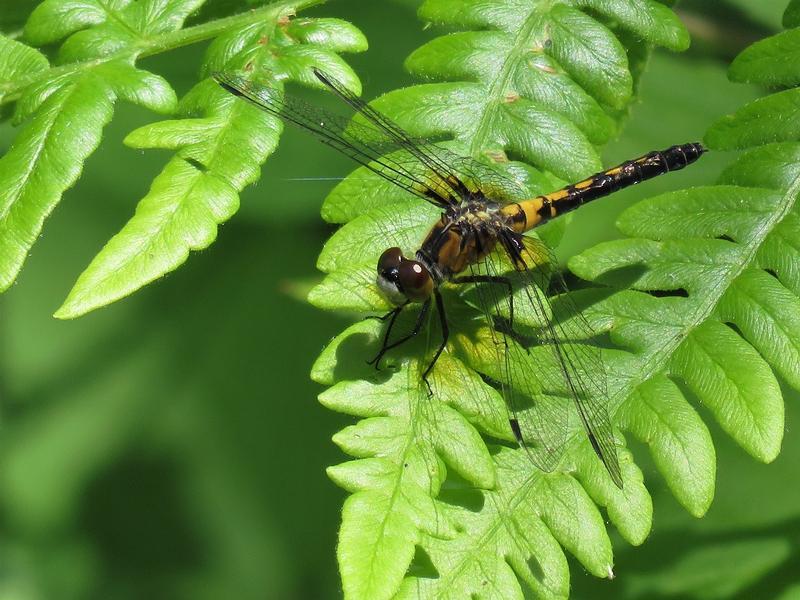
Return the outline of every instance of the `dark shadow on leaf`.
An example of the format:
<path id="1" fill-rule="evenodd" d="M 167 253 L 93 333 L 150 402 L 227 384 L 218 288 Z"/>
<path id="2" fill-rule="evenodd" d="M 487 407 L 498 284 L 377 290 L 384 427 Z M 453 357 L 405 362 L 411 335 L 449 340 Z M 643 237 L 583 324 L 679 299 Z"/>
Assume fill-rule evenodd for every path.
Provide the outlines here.
<path id="1" fill-rule="evenodd" d="M 208 168 L 196 159 L 191 157 L 185 157 L 184 159 L 187 163 L 198 171 L 205 174 L 208 170 Z"/>
<path id="2" fill-rule="evenodd" d="M 432 579 L 438 578 L 440 575 L 428 553 L 421 546 L 415 546 L 415 554 L 407 574 L 411 576 L 419 578 Z"/>
<path id="3" fill-rule="evenodd" d="M 474 485 L 462 478 L 452 470 L 448 470 L 447 477 L 442 486 L 438 499 L 443 502 L 477 513 L 483 509 L 485 498 L 483 491 L 475 487 Z"/>
<path id="4" fill-rule="evenodd" d="M 687 290 L 683 288 L 678 288 L 671 290 L 652 290 L 647 293 L 652 296 L 657 298 L 668 297 L 677 297 L 688 298 L 689 294 Z"/>
<path id="5" fill-rule="evenodd" d="M 546 577 L 540 563 L 535 556 L 530 556 L 526 561 L 528 568 L 533 576 L 538 580 L 541 581 Z"/>
<path id="6" fill-rule="evenodd" d="M 387 370 L 378 371 L 366 362 L 375 356 L 377 349 L 377 343 L 373 337 L 365 333 L 354 333 L 342 341 L 336 349 L 336 362 L 333 372 L 334 381 L 355 380 L 363 379 L 372 380 L 377 375 L 384 373 L 384 378 L 388 377 L 388 373 L 383 372 Z"/>
<path id="7" fill-rule="evenodd" d="M 646 266 L 641 264 L 628 265 L 602 273 L 595 279 L 595 283 L 617 289 L 624 289 L 631 288 L 648 270 Z"/>
<path id="8" fill-rule="evenodd" d="M 723 322 L 723 325 L 727 326 L 729 328 L 733 331 L 739 336 L 745 339 L 745 337 L 743 333 L 735 323 L 731 322 Z"/>

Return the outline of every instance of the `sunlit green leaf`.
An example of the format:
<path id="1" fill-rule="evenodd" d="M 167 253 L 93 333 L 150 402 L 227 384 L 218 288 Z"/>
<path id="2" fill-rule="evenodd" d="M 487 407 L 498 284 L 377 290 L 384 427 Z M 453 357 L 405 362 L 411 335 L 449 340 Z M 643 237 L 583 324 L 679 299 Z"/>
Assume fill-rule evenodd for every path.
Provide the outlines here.
<path id="1" fill-rule="evenodd" d="M 15 40 L 0 35 L 0 86 L 7 84 L 20 76 L 33 74 L 44 71 L 49 67 L 48 59 L 37 50 Z M 2 99 L 2 93 L 0 93 L 0 99 Z"/>

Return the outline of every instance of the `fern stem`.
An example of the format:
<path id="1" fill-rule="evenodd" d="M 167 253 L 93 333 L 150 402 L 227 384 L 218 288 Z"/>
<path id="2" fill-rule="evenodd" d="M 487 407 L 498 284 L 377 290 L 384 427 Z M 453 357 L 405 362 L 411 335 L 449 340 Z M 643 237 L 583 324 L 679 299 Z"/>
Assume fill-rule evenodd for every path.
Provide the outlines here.
<path id="1" fill-rule="evenodd" d="M 144 39 L 119 51 L 97 59 L 63 65 L 0 85 L 0 105 L 17 100 L 25 88 L 39 81 L 80 72 L 111 61 L 128 58 L 143 58 L 214 38 L 227 31 L 263 21 L 272 20 L 285 16 L 290 16 L 305 8 L 324 3 L 327 0 L 285 0 L 242 13 L 225 17 L 183 29 Z"/>
<path id="2" fill-rule="evenodd" d="M 243 13 L 222 18 L 184 29 L 174 31 L 147 41 L 143 43 L 144 47 L 139 55 L 141 57 L 149 56 L 217 37 L 226 31 L 282 16 L 292 15 L 298 11 L 315 5 L 323 3 L 327 0 L 291 0 L 272 4 Z"/>

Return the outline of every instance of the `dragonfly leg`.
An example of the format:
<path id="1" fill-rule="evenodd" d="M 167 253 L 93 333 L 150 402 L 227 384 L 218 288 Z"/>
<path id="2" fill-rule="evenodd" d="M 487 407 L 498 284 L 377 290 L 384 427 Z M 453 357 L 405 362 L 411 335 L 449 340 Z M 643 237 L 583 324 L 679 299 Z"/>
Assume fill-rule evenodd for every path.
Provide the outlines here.
<path id="1" fill-rule="evenodd" d="M 367 361 L 367 364 L 374 364 L 376 369 L 379 370 L 379 361 L 388 348 L 388 341 L 397 318 L 405 305 L 397 307 L 382 317 L 366 317 L 369 318 L 373 318 L 382 321 L 391 318 L 385 332 L 382 343 L 382 347 L 378 354 L 371 360 Z"/>
<path id="2" fill-rule="evenodd" d="M 428 389 L 429 396 L 433 395 L 432 389 L 428 380 L 428 376 L 436 363 L 447 344 L 449 336 L 449 330 L 444 305 L 441 294 L 437 289 L 434 293 L 442 330 L 442 340 L 431 362 L 426 369 L 422 376 L 422 378 Z"/>
<path id="3" fill-rule="evenodd" d="M 464 276 L 451 279 L 452 283 L 460 284 L 475 283 L 489 283 L 500 284 L 506 286 L 508 290 L 509 312 L 509 328 L 513 333 L 514 325 L 514 310 L 513 287 L 510 279 L 500 276 L 478 275 L 472 275 L 470 276 Z"/>
<path id="4" fill-rule="evenodd" d="M 409 303 L 407 300 L 406 302 L 383 315 L 371 315 L 364 317 L 364 320 L 376 320 L 384 322 L 390 318 L 394 319 L 399 312 Z"/>
<path id="5" fill-rule="evenodd" d="M 379 364 L 381 359 L 387 351 L 404 343 L 418 334 L 421 328 L 428 311 L 430 307 L 431 301 L 427 300 L 423 305 L 418 315 L 417 320 L 412 331 L 393 342 L 389 344 L 389 337 L 397 318 L 405 304 L 392 311 L 394 314 L 392 315 L 384 337 L 381 349 L 378 353 L 372 360 L 368 361 L 368 364 L 374 364 L 375 368 L 379 370 Z"/>

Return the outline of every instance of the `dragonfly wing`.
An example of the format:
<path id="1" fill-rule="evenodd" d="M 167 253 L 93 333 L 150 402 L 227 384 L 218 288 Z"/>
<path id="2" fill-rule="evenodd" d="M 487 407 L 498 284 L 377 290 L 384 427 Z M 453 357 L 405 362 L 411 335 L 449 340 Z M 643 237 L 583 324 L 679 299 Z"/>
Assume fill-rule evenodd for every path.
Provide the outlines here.
<path id="1" fill-rule="evenodd" d="M 315 68 L 314 73 L 319 80 L 360 115 L 370 126 L 383 133 L 392 143 L 406 151 L 431 172 L 459 198 L 467 189 L 453 171 L 447 161 L 423 146 L 393 121 L 357 96 L 332 76 L 320 70 Z"/>
<path id="2" fill-rule="evenodd" d="M 531 309 L 521 306 L 520 300 L 525 296 L 520 293 L 518 278 L 509 273 L 508 264 L 498 252 L 493 252 L 478 265 L 470 266 L 470 276 L 476 279 L 488 277 L 496 281 L 508 280 L 515 290 L 510 296 L 508 287 L 494 282 L 478 283 L 462 296 L 466 301 L 481 310 L 483 317 L 470 337 L 475 340 L 470 353 L 473 367 L 502 393 L 508 412 L 508 419 L 515 437 L 535 465 L 543 471 L 552 471 L 558 466 L 566 440 L 571 400 L 564 390 L 560 390 L 557 381 L 546 379 L 552 376 L 554 364 L 549 349 L 542 348 L 528 349 L 524 340 L 513 333 L 510 316 L 513 312 L 516 321 L 521 308 L 528 314 Z"/>
<path id="3" fill-rule="evenodd" d="M 537 466 L 548 471 L 556 467 L 562 456 L 569 433 L 576 416 L 614 483 L 621 488 L 622 479 L 613 432 L 607 410 L 606 375 L 599 347 L 589 343 L 594 336 L 589 325 L 568 295 L 555 258 L 549 248 L 537 238 L 513 235 L 518 242 L 511 251 L 505 241 L 477 268 L 491 276 L 508 278 L 513 288 L 513 319 L 512 323 L 508 292 L 495 285 L 476 286 L 475 296 L 492 324 L 492 335 L 500 341 L 496 345 L 501 368 L 495 370 L 510 412 L 512 427 L 519 442 Z"/>
<path id="4" fill-rule="evenodd" d="M 622 489 L 623 485 L 616 444 L 607 408 L 608 402 L 607 375 L 600 348 L 592 343 L 594 332 L 568 293 L 568 289 L 558 268 L 558 262 L 550 248 L 540 240 L 534 237 L 520 236 L 523 243 L 521 273 L 530 281 L 525 289 L 530 290 L 533 284 L 547 285 L 548 294 L 539 296 L 545 300 L 554 299 L 546 304 L 553 317 L 537 333 L 538 342 L 550 347 L 575 405 L 578 415 L 595 452 L 603 463 L 615 484 Z"/>
<path id="5" fill-rule="evenodd" d="M 306 130 L 319 140 L 337 150 L 403 189 L 441 208 L 446 208 L 461 199 L 453 194 L 452 187 L 420 160 L 419 154 L 424 152 L 424 142 L 410 139 L 402 144 L 373 122 L 358 123 L 347 117 L 330 112 L 287 94 L 273 83 L 264 83 L 252 80 L 250 75 L 228 72 L 214 73 L 213 78 L 226 90 L 284 121 Z M 323 82 L 327 84 L 332 80 L 327 77 Z M 337 90 L 345 88 L 339 83 Z"/>
<path id="6" fill-rule="evenodd" d="M 425 143 L 411 136 L 393 121 L 357 96 L 334 78 L 318 69 L 314 69 L 315 75 L 337 95 L 354 109 L 372 126 L 381 130 L 400 148 L 404 149 L 437 176 L 445 185 L 449 185 L 454 193 L 460 197 L 466 193 L 474 193 L 491 194 L 496 201 L 515 201 L 527 196 L 527 191 L 518 182 L 487 165 L 469 157 L 463 156 L 431 143 Z"/>
<path id="7" fill-rule="evenodd" d="M 443 208 L 459 202 L 466 196 L 480 192 L 501 203 L 515 201 L 527 197 L 527 191 L 517 181 L 476 160 L 450 151 L 429 140 L 412 136 L 385 115 L 362 100 L 334 77 L 318 69 L 314 69 L 314 74 L 326 87 L 355 111 L 358 117 L 354 119 L 331 113 L 286 94 L 273 84 L 254 81 L 251 74 L 226 72 L 214 73 L 213 78 L 228 91 L 281 118 L 308 131 L 324 143 L 331 146 L 399 186 L 416 195 Z"/>

